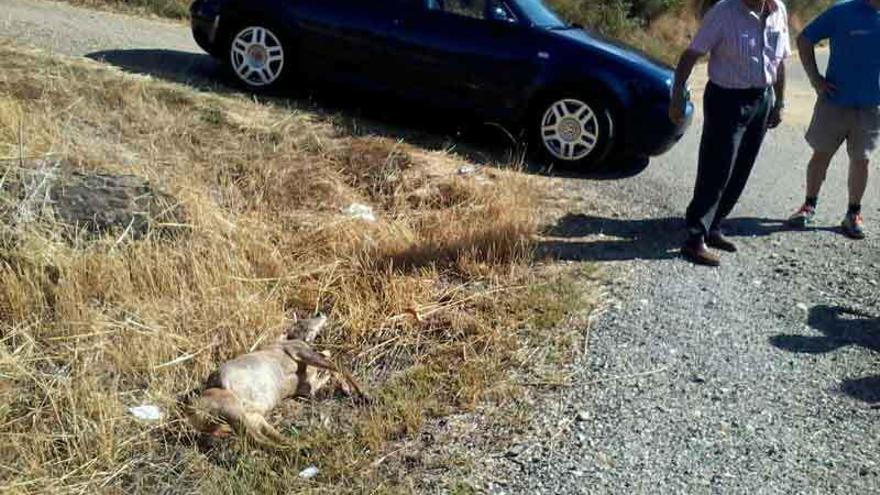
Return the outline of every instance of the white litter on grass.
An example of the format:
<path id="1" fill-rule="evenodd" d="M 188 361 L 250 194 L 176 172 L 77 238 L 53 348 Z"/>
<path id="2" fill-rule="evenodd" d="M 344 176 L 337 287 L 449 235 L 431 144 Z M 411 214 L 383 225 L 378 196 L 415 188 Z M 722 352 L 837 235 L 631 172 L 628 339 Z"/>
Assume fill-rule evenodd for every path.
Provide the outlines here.
<path id="1" fill-rule="evenodd" d="M 458 169 L 458 174 L 462 176 L 467 176 L 474 175 L 478 170 L 478 168 L 474 166 L 463 166 Z"/>
<path id="2" fill-rule="evenodd" d="M 303 479 L 311 479 L 318 475 L 320 471 L 316 466 L 312 465 L 301 471 L 298 476 Z"/>
<path id="3" fill-rule="evenodd" d="M 376 222 L 376 217 L 371 207 L 367 205 L 356 203 L 354 203 L 343 210 L 343 213 L 350 217 L 360 219 L 369 222 Z"/>
<path id="4" fill-rule="evenodd" d="M 129 410 L 136 418 L 146 421 L 154 421 L 161 420 L 163 416 L 161 409 L 157 406 L 153 405 L 141 405 L 143 406 L 130 407 Z"/>

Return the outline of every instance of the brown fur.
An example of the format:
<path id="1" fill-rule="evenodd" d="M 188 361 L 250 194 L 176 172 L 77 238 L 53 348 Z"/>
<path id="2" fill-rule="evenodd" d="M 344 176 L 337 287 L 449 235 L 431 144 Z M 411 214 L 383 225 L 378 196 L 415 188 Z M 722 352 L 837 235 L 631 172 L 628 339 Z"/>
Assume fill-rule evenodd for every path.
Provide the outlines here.
<path id="1" fill-rule="evenodd" d="M 311 345 L 327 319 L 319 317 L 293 323 L 277 341 L 256 351 L 245 354 L 225 363 L 209 377 L 206 388 L 186 406 L 186 413 L 191 424 L 200 432 L 219 437 L 226 436 L 232 431 L 239 435 L 248 437 L 263 445 L 278 447 L 288 444 L 286 438 L 266 421 L 265 416 L 282 400 L 289 397 L 311 398 L 331 380 L 335 378 L 344 392 L 362 401 L 367 398 L 355 380 L 332 363 L 328 352 L 316 352 Z"/>

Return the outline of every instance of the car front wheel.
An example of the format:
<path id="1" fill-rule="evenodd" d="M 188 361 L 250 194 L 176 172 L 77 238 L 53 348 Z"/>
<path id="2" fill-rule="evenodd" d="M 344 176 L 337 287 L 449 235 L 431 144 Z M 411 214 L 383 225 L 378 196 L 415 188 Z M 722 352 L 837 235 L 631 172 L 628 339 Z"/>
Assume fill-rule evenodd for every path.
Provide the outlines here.
<path id="1" fill-rule="evenodd" d="M 226 65 L 235 82 L 249 90 L 257 92 L 273 92 L 281 87 L 288 79 L 288 75 L 292 70 L 291 51 L 285 42 L 281 32 L 262 23 L 247 23 L 243 26 L 234 30 L 229 39 L 227 50 L 228 58 Z"/>
<path id="2" fill-rule="evenodd" d="M 576 96 L 566 96 L 546 100 L 539 108 L 532 125 L 534 141 L 544 158 L 555 164 L 569 168 L 575 168 L 585 171 L 591 167 L 599 164 L 606 157 L 612 146 L 614 135 L 614 122 L 610 110 L 593 99 Z"/>

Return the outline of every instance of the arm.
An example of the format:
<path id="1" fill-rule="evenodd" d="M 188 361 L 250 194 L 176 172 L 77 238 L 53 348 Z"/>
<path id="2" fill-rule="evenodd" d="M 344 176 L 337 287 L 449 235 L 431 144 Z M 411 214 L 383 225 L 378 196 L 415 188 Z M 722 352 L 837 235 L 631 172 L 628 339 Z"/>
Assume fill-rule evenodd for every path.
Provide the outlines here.
<path id="1" fill-rule="evenodd" d="M 816 61 L 815 50 L 815 45 L 823 40 L 833 38 L 838 32 L 838 15 L 841 11 L 838 5 L 825 11 L 804 28 L 797 40 L 797 44 L 800 54 L 803 67 L 813 87 L 820 96 L 833 93 L 837 90 L 833 85 L 827 82 L 824 76 L 820 74 Z"/>
<path id="2" fill-rule="evenodd" d="M 689 48 L 681 55 L 676 69 L 671 102 L 669 110 L 669 117 L 674 124 L 679 125 L 683 124 L 686 103 L 685 94 L 688 81 L 698 60 L 703 56 L 710 53 L 721 41 L 723 16 L 719 15 L 718 4 L 707 12 L 700 27 L 691 43 Z"/>
<path id="3" fill-rule="evenodd" d="M 820 74 L 816 60 L 815 49 L 815 44 L 802 34 L 797 38 L 797 44 L 802 64 L 811 84 L 818 94 L 833 93 L 836 88 L 831 84 L 826 81 L 824 77 Z"/>
<path id="4" fill-rule="evenodd" d="M 679 125 L 684 121 L 685 101 L 685 93 L 687 82 L 693 71 L 694 66 L 703 54 L 691 49 L 687 49 L 681 56 L 675 71 L 675 78 L 672 93 L 672 100 L 669 111 L 670 118 L 675 124 Z"/>
<path id="5" fill-rule="evenodd" d="M 767 127 L 771 129 L 778 127 L 782 122 L 783 112 L 785 105 L 786 70 L 786 64 L 784 60 L 779 65 L 777 76 L 777 79 L 773 86 L 775 98 L 775 102 L 768 118 Z"/>
<path id="6" fill-rule="evenodd" d="M 780 64 L 778 69 L 777 80 L 774 84 L 774 92 L 776 97 L 775 106 L 782 109 L 785 105 L 786 71 L 786 62 L 783 60 Z"/>

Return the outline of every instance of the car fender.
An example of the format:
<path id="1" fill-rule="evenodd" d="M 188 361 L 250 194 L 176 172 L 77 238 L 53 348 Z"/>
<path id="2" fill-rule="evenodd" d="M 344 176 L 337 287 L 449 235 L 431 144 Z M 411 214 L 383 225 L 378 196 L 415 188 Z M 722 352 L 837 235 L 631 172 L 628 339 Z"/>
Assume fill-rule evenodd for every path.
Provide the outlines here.
<path id="1" fill-rule="evenodd" d="M 280 26 L 284 29 L 284 35 L 290 37 L 295 41 L 299 25 L 299 19 L 296 12 L 297 2 L 282 2 L 274 0 L 229 0 L 220 8 L 221 30 L 226 36 L 230 35 L 229 30 L 233 29 L 241 20 L 267 18 L 266 20 Z M 268 17 L 266 12 L 272 12 Z"/>
<path id="2" fill-rule="evenodd" d="M 601 97 L 613 114 L 617 116 L 615 124 L 618 129 L 626 113 L 626 109 L 632 104 L 632 96 L 625 85 L 620 83 L 617 77 L 605 71 L 599 70 L 593 71 L 588 75 L 560 77 L 550 77 L 551 74 L 558 74 L 559 71 L 551 69 L 543 72 L 530 90 L 526 107 L 529 111 L 523 118 L 530 118 L 537 110 L 537 106 L 552 96 L 568 93 L 585 93 Z"/>

